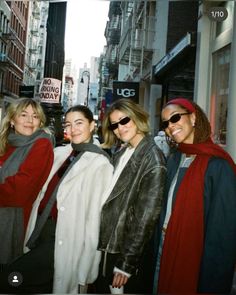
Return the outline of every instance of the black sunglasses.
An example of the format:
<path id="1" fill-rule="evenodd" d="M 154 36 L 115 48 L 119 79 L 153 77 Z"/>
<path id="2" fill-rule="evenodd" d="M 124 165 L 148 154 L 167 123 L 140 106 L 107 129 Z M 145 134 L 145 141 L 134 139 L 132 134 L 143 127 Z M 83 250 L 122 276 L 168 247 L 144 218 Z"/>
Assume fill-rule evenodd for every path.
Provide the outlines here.
<path id="1" fill-rule="evenodd" d="M 169 122 L 173 123 L 177 123 L 181 118 L 181 116 L 191 114 L 187 112 L 188 113 L 180 113 L 174 114 L 174 115 L 169 118 L 171 119 L 162 122 L 162 128 L 164 129 L 168 128 L 169 124 Z"/>
<path id="2" fill-rule="evenodd" d="M 128 117 L 126 117 L 122 119 L 118 122 L 110 124 L 109 129 L 113 131 L 118 128 L 118 126 L 119 124 L 124 125 L 125 125 L 129 122 L 130 122 L 131 119 Z"/>

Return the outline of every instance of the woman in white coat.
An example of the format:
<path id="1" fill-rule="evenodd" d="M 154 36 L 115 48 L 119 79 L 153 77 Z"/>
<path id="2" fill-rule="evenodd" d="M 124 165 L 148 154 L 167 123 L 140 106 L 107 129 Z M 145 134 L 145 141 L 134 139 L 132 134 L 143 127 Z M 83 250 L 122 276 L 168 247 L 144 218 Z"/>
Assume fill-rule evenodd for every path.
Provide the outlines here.
<path id="1" fill-rule="evenodd" d="M 70 108 L 65 115 L 64 128 L 72 143 L 55 149 L 55 158 L 52 170 L 46 183 L 34 204 L 26 234 L 25 261 L 23 268 L 14 268 L 23 274 L 24 280 L 18 290 L 32 293 L 85 293 L 87 284 L 93 283 L 97 277 L 100 258 L 100 253 L 97 249 L 101 208 L 104 202 L 104 193 L 111 181 L 113 168 L 106 153 L 92 142 L 92 133 L 94 129 L 93 113 L 87 107 L 80 105 Z M 28 280 L 31 282 L 29 287 Z"/>

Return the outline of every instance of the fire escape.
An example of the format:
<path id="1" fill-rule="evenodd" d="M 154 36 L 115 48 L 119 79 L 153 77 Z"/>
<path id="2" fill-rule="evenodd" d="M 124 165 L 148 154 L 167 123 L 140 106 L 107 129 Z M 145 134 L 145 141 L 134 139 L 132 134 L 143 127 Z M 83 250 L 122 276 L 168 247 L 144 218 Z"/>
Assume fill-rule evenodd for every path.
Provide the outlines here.
<path id="1" fill-rule="evenodd" d="M 145 67 L 152 59 L 153 49 L 155 17 L 152 13 L 152 1 L 142 1 L 138 0 L 125 2 L 127 1 L 122 2 L 122 16 L 123 26 L 121 34 L 120 44 L 119 59 L 120 64 L 124 64 L 128 65 L 128 72 L 126 80 L 132 80 L 136 78 L 136 77 L 141 78 L 143 75 L 143 71 Z"/>
<path id="2" fill-rule="evenodd" d="M 16 37 L 12 30 L 10 29 L 8 29 L 7 32 L 2 32 L 0 36 L 2 40 L 5 45 L 5 49 L 4 52 L 1 52 L 0 57 L 0 67 L 5 70 L 5 69 L 10 67 L 12 64 L 13 63 L 10 57 L 10 42 L 16 39 Z"/>
<path id="3" fill-rule="evenodd" d="M 121 12 L 120 1 L 113 1 L 110 3 L 109 12 L 109 22 L 108 22 L 106 27 L 105 34 L 107 42 L 107 47 L 105 59 L 106 59 L 106 69 L 110 79 L 117 79 L 118 71 L 118 58 L 120 37 L 120 33 L 121 27 L 120 29 L 121 21 Z"/>
<path id="4" fill-rule="evenodd" d="M 37 67 L 37 61 L 39 37 L 39 30 L 40 14 L 40 10 L 39 5 L 37 2 L 33 2 L 32 11 L 32 15 L 30 19 L 30 25 L 29 38 L 29 42 L 28 47 L 29 45 L 29 51 L 26 62 L 30 72 L 33 74 L 36 74 L 34 73 Z"/>
<path id="5" fill-rule="evenodd" d="M 16 38 L 15 34 L 8 26 L 5 31 L 4 29 L 0 34 L 1 44 L 2 49 L 0 53 L 0 100 L 5 96 L 5 95 L 9 95 L 9 92 L 6 86 L 7 78 L 7 72 L 11 69 L 13 69 L 15 64 L 13 59 L 12 58 L 12 49 L 11 42 L 13 42 Z M 1 101 L 0 101 L 0 105 L 1 105 Z"/>

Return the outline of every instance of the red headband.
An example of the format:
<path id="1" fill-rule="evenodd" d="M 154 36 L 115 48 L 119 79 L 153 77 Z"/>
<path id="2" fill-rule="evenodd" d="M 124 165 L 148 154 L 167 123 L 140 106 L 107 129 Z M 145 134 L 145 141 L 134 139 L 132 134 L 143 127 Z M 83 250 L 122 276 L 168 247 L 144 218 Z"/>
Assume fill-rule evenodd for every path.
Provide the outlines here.
<path id="1" fill-rule="evenodd" d="M 188 111 L 191 113 L 195 112 L 196 111 L 195 108 L 190 101 L 190 100 L 183 98 L 176 98 L 171 100 L 166 103 L 166 106 L 172 104 L 178 105 L 183 107 Z"/>

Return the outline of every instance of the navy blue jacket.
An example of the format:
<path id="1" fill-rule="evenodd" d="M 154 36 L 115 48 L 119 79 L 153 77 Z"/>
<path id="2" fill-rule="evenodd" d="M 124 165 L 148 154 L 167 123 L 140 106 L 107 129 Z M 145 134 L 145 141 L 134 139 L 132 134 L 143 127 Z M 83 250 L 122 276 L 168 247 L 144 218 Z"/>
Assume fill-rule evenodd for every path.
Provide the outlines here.
<path id="1" fill-rule="evenodd" d="M 215 157 L 211 157 L 205 174 L 204 189 L 204 246 L 198 283 L 198 292 L 205 293 L 211 292 L 218 293 L 230 293 L 236 260 L 236 176 L 232 168 L 226 160 Z M 179 165 L 181 156 L 181 152 L 177 152 L 170 155 L 167 165 L 167 180 L 165 190 L 164 202 L 160 218 L 160 223 L 158 228 L 156 240 L 157 244 L 155 248 L 158 250 L 161 229 L 164 221 L 167 202 L 167 197 L 170 185 Z M 176 192 L 187 168 L 180 168 L 173 199 L 173 203 L 175 202 Z"/>

